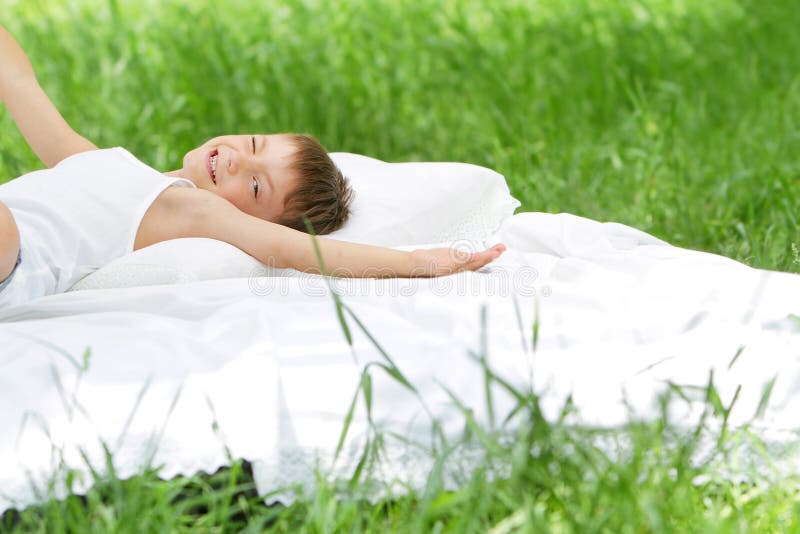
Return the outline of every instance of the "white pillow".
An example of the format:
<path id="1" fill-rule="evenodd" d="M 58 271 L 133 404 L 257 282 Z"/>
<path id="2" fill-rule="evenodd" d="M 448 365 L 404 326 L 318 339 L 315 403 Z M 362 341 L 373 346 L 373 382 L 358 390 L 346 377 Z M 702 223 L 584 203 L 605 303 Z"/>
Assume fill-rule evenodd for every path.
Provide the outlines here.
<path id="1" fill-rule="evenodd" d="M 412 249 L 422 244 L 436 243 L 440 246 L 466 245 L 479 249 L 521 203 L 510 195 L 503 176 L 489 169 L 465 163 L 389 163 L 357 154 L 332 153 L 331 157 L 350 181 L 355 194 L 350 220 L 343 228 L 327 236 L 336 239 L 382 246 Z M 78 281 L 70 290 L 117 288 L 253 276 L 296 276 L 301 274 L 296 270 L 269 268 L 256 259 L 234 246 L 218 240 L 203 238 L 181 238 L 162 242 L 133 252 L 115 260 Z"/>
<path id="2" fill-rule="evenodd" d="M 255 276 L 291 276 L 301 274 L 293 269 L 280 269 L 269 267 L 229 243 L 209 238 L 181 238 L 161 242 L 138 250 L 117 259 L 78 281 L 68 291 L 91 289 L 119 288 L 151 285 L 185 283 L 196 281 Z"/>
<path id="3" fill-rule="evenodd" d="M 381 246 L 393 246 L 423 243 L 443 243 L 466 240 L 483 242 L 498 230 L 504 220 L 512 215 L 521 202 L 511 196 L 504 177 L 493 170 L 467 163 L 429 162 L 389 163 L 362 155 L 347 153 L 331 153 L 330 156 L 350 182 L 355 194 L 348 223 L 341 229 L 328 235 L 332 238 Z"/>

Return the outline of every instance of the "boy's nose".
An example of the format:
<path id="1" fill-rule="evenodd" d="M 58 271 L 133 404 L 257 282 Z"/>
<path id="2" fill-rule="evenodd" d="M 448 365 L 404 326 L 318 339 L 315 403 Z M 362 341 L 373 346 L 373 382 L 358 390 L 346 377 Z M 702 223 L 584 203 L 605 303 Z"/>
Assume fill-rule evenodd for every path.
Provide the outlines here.
<path id="1" fill-rule="evenodd" d="M 232 175 L 237 174 L 242 167 L 248 164 L 246 158 L 242 158 L 240 154 L 234 151 L 230 151 L 228 158 L 228 173 Z"/>
<path id="2" fill-rule="evenodd" d="M 235 174 L 238 170 L 238 165 L 235 159 L 235 155 L 233 151 L 228 151 L 228 157 L 227 168 L 228 174 Z"/>

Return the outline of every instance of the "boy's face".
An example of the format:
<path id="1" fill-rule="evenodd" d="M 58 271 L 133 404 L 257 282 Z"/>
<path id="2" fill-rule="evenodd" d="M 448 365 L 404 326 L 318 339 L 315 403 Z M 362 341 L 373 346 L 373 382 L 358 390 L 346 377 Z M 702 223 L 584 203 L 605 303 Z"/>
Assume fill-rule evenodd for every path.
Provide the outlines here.
<path id="1" fill-rule="evenodd" d="M 183 159 L 183 167 L 179 172 L 179 176 L 191 180 L 197 187 L 211 191 L 228 200 L 244 212 L 268 221 L 275 222 L 283 212 L 286 197 L 296 186 L 297 178 L 289 168 L 296 149 L 288 136 L 282 134 L 231 135 L 216 137 L 186 154 Z"/>

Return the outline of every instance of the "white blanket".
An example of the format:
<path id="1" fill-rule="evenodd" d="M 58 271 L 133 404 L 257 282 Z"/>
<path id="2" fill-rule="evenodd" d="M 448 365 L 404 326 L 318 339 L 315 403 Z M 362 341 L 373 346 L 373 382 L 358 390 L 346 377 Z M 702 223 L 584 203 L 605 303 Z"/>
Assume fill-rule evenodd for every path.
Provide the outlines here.
<path id="1" fill-rule="evenodd" d="M 676 248 L 632 228 L 562 214 L 524 213 L 508 219 L 496 238 L 510 247 L 504 256 L 484 271 L 428 280 L 334 280 L 333 286 L 420 393 L 418 398 L 376 366 L 372 368 L 372 416 L 379 426 L 424 441 L 430 427 L 427 410 L 454 436 L 463 428 L 463 419 L 443 388 L 447 387 L 486 421 L 482 370 L 469 352 L 481 352 L 481 309 L 485 306 L 488 365 L 517 386 L 532 383 L 552 416 L 571 392 L 582 422 L 613 427 L 627 419 L 624 399 L 643 418 L 656 416 L 655 397 L 668 383 L 705 385 L 711 369 L 725 403 L 743 386 L 730 420 L 737 425 L 753 416 L 765 384 L 777 375 L 768 409 L 760 424 L 769 432 L 796 428 L 800 417 L 800 322 L 800 275 L 757 270 L 719 256 Z M 83 475 L 72 491 L 84 491 L 90 482 L 85 458 L 102 471 L 104 442 L 112 452 L 118 476 L 132 476 L 143 464 L 162 465 L 161 477 L 212 470 L 228 463 L 228 455 L 253 461 L 258 489 L 265 494 L 287 484 L 312 480 L 315 457 L 329 463 L 365 363 L 386 361 L 350 317 L 354 351 L 350 350 L 325 283 L 320 277 L 282 278 L 226 279 L 182 284 L 64 293 L 0 312 L 0 510 L 35 502 L 61 461 Z M 414 479 L 425 467 L 400 459 L 385 470 L 385 478 Z M 367 431 L 363 402 L 359 401 L 346 450 L 352 452 Z M 535 354 L 530 350 L 536 306 L 538 302 L 538 344 Z M 498 394 L 494 408 L 501 416 L 510 406 L 509 399 Z"/>

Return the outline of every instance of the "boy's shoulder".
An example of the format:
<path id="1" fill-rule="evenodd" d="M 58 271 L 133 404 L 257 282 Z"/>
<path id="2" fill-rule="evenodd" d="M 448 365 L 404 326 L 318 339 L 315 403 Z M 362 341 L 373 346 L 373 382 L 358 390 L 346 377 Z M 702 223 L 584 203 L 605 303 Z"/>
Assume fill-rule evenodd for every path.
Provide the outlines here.
<path id="1" fill-rule="evenodd" d="M 150 205 L 141 220 L 136 236 L 134 246 L 135 250 L 163 241 L 184 237 L 197 237 L 195 227 L 199 212 L 203 206 L 213 202 L 214 194 L 206 190 L 172 185 L 163 190 Z"/>

